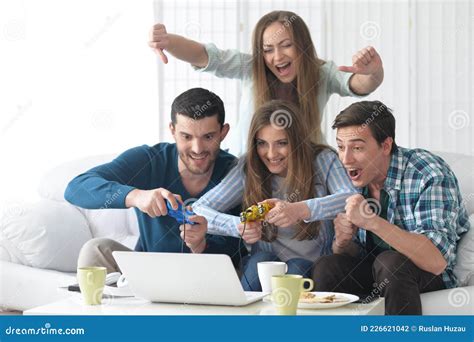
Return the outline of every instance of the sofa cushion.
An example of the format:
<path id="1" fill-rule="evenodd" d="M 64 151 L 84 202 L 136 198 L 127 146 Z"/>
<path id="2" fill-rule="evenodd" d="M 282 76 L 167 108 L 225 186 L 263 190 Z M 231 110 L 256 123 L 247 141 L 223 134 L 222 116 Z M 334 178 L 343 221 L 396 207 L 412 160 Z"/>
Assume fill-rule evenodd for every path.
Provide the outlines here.
<path id="1" fill-rule="evenodd" d="M 456 265 L 454 269 L 454 273 L 458 279 L 459 285 L 460 286 L 474 285 L 474 214 L 472 214 L 469 219 L 471 227 L 471 229 L 463 235 L 458 245 L 457 254 Z"/>
<path id="2" fill-rule="evenodd" d="M 39 195 L 43 198 L 62 202 L 64 199 L 64 192 L 69 182 L 76 176 L 98 165 L 109 162 L 115 158 L 116 154 L 109 154 L 107 155 L 102 155 L 90 156 L 79 159 L 66 162 L 57 166 L 46 173 L 44 175 L 41 179 L 38 189 Z"/>
<path id="3" fill-rule="evenodd" d="M 129 248 L 134 250 L 139 234 L 138 221 L 135 212 L 133 208 L 127 209 L 96 209 L 94 210 L 78 208 L 83 214 L 87 220 L 93 237 L 107 237 L 115 240 L 123 244 Z"/>
<path id="4" fill-rule="evenodd" d="M 469 215 L 474 214 L 474 157 L 472 156 L 455 153 L 439 152 L 433 152 L 445 160 L 451 168 L 455 174 L 458 180 L 461 193 L 463 198 L 464 204 L 467 210 Z"/>
<path id="5" fill-rule="evenodd" d="M 135 214 L 134 209 L 98 209 L 94 210 L 84 209 L 77 207 L 86 219 L 93 237 L 107 237 L 115 240 L 130 248 L 134 248 L 139 235 L 138 222 Z M 38 191 L 41 197 L 60 202 L 64 202 L 64 192 L 67 185 L 74 177 L 86 171 L 95 166 L 109 162 L 115 158 L 116 154 L 90 156 L 66 162 L 52 169 L 42 177 Z"/>
<path id="6" fill-rule="evenodd" d="M 39 202 L 31 204 L 14 205 L 9 208 L 3 208 L 0 220 L 0 245 L 2 260 L 20 263 L 27 266 L 69 272 L 75 272 L 78 255 L 83 244 L 92 237 L 88 224 L 83 214 L 73 206 L 67 203 L 61 203 L 49 200 L 42 200 Z"/>

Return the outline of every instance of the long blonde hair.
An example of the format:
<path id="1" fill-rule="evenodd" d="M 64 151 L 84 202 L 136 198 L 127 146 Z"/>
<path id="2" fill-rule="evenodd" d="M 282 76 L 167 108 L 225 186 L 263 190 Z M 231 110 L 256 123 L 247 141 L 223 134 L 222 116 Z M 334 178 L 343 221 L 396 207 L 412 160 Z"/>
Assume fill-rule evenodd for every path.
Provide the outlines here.
<path id="1" fill-rule="evenodd" d="M 296 92 L 297 104 L 300 108 L 298 119 L 309 124 L 311 140 L 315 143 L 322 143 L 321 120 L 321 116 L 318 105 L 318 97 L 320 78 L 320 68 L 325 62 L 317 57 L 316 51 L 308 28 L 304 21 L 299 16 L 292 12 L 288 11 L 272 11 L 261 18 L 258 22 L 253 33 L 253 59 L 252 63 L 253 75 L 253 95 L 255 110 L 268 101 L 276 98 L 276 92 L 275 88 L 281 83 L 273 73 L 268 68 L 265 63 L 263 56 L 263 34 L 267 27 L 275 22 L 279 22 L 288 30 L 299 55 L 299 63 L 297 63 Z"/>
<path id="2" fill-rule="evenodd" d="M 244 172 L 246 177 L 243 200 L 243 209 L 267 199 L 272 198 L 272 186 L 271 181 L 272 175 L 258 155 L 256 141 L 257 133 L 263 128 L 270 125 L 279 129 L 284 129 L 287 135 L 289 150 L 288 167 L 284 185 L 288 195 L 286 201 L 291 202 L 297 202 L 315 197 L 315 172 L 314 161 L 317 154 L 326 146 L 313 144 L 308 137 L 308 131 L 304 122 L 297 120 L 299 115 L 297 106 L 289 102 L 281 100 L 271 100 L 259 108 L 254 114 L 250 126 L 247 145 L 247 152 L 245 156 Z M 306 223 L 302 222 L 297 224 L 297 232 L 293 238 L 300 240 L 312 239 L 319 234 L 319 222 Z M 265 224 L 262 239 L 266 241 L 272 241 L 276 239 L 276 229 Z"/>

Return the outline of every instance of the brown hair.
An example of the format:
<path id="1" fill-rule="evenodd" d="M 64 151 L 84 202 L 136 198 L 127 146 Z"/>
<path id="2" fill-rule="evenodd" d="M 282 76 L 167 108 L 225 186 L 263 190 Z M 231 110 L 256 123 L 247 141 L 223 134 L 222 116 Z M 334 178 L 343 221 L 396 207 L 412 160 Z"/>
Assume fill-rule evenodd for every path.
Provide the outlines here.
<path id="1" fill-rule="evenodd" d="M 177 121 L 176 116 L 178 114 L 183 115 L 196 120 L 217 115 L 218 121 L 222 128 L 225 122 L 225 110 L 223 102 L 219 96 L 209 90 L 201 88 L 192 88 L 178 95 L 174 100 L 171 107 L 171 121 L 175 126 Z"/>
<path id="2" fill-rule="evenodd" d="M 320 143 L 322 140 L 321 123 L 321 116 L 318 105 L 318 98 L 320 74 L 320 68 L 324 61 L 318 58 L 311 37 L 309 29 L 301 18 L 293 12 L 287 11 L 273 11 L 263 16 L 258 22 L 253 33 L 253 61 L 252 61 L 254 92 L 253 96 L 255 109 L 256 110 L 269 100 L 276 98 L 276 87 L 281 83 L 273 73 L 267 68 L 263 56 L 263 34 L 267 27 L 276 22 L 280 22 L 288 30 L 299 55 L 297 66 L 296 88 L 294 96 L 297 100 L 297 105 L 301 108 L 298 112 L 298 119 L 309 124 L 311 139 L 314 143 Z"/>
<path id="3" fill-rule="evenodd" d="M 395 142 L 395 119 L 390 109 L 386 105 L 379 101 L 361 101 L 352 104 L 337 115 L 332 126 L 333 129 L 351 126 L 356 126 L 369 127 L 372 135 L 380 146 L 385 141 L 387 137 L 391 137 L 393 140 L 391 151 L 392 155 L 397 150 L 397 146 Z"/>
<path id="4" fill-rule="evenodd" d="M 297 202 L 315 197 L 315 178 L 314 161 L 317 154 L 326 146 L 313 144 L 308 137 L 307 127 L 303 121 L 299 120 L 298 108 L 293 104 L 282 100 L 272 100 L 263 105 L 254 113 L 249 130 L 244 170 L 246 178 L 243 200 L 244 209 L 266 199 L 272 198 L 271 174 L 257 153 L 256 137 L 259 130 L 270 125 L 286 131 L 290 152 L 288 159 L 288 168 L 285 180 L 285 188 L 288 194 L 286 200 L 290 202 Z M 319 222 L 313 222 L 307 223 L 301 222 L 297 224 L 298 231 L 293 238 L 300 240 L 312 239 L 319 234 Z M 264 225 L 262 240 L 267 241 L 274 241 L 276 237 L 274 226 Z"/>

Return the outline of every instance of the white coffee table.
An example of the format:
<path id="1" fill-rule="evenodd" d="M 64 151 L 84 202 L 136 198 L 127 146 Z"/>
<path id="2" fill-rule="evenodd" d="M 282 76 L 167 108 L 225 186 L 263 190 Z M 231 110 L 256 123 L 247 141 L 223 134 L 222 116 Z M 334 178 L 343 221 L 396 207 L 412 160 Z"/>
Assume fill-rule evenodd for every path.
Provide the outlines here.
<path id="1" fill-rule="evenodd" d="M 90 306 L 84 305 L 80 294 L 73 294 L 69 298 L 24 311 L 24 315 L 276 315 L 276 312 L 271 303 L 260 301 L 243 307 L 200 305 L 178 304 L 153 303 L 146 300 L 133 297 L 114 297 L 104 298 L 102 305 Z M 298 310 L 298 315 L 384 315 L 384 299 L 380 298 L 368 304 L 353 303 L 339 308 L 328 309 Z"/>

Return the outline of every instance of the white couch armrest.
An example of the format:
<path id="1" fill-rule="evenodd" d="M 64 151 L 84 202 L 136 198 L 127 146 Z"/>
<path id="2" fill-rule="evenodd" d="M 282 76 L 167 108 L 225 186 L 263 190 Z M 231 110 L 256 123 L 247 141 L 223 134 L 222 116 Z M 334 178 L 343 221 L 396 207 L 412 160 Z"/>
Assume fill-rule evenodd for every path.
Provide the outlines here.
<path id="1" fill-rule="evenodd" d="M 56 270 L 66 272 L 75 272 L 78 255 L 83 244 L 92 237 L 87 221 L 81 212 L 73 206 L 66 203 L 62 203 L 49 200 L 42 200 L 36 203 L 26 204 L 16 208 L 4 208 L 0 220 L 0 256 L 2 260 L 21 264 L 32 267 Z"/>
<path id="2" fill-rule="evenodd" d="M 35 268 L 4 261 L 0 261 L 0 310 L 16 310 L 23 311 L 38 306 L 53 302 L 61 299 L 70 297 L 72 295 L 65 289 L 60 289 L 59 286 L 66 286 L 77 282 L 75 274 Z"/>
<path id="3" fill-rule="evenodd" d="M 474 286 L 469 286 L 465 287 L 461 287 L 430 292 L 421 294 L 422 310 L 422 315 L 474 315 Z"/>

